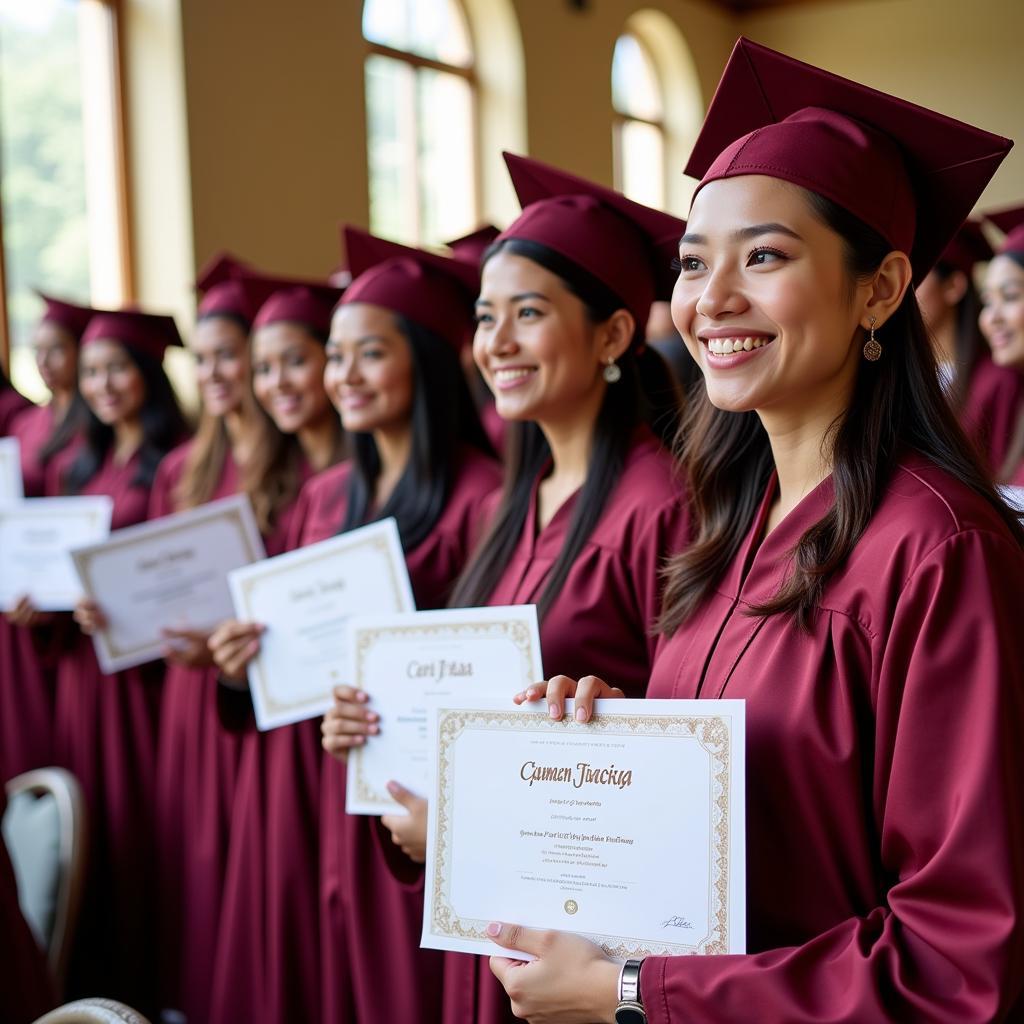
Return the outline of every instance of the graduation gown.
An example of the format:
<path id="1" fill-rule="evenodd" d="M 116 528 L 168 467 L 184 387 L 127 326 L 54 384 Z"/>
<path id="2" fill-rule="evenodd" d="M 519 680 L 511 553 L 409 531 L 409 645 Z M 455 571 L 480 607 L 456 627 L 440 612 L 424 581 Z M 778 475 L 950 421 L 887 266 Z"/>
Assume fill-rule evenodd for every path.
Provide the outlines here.
<path id="1" fill-rule="evenodd" d="M 0 948 L 3 954 L 0 958 L 0 1007 L 4 1024 L 28 1024 L 54 1007 L 56 1003 L 45 958 L 20 910 L 16 879 L 6 846 L 0 835 Z M 6 811 L 7 803 L 4 787 L 0 784 L 0 821 Z"/>
<path id="2" fill-rule="evenodd" d="M 91 639 L 74 629 L 69 646 L 58 659 L 55 719 L 55 761 L 75 774 L 82 785 L 89 815 L 90 844 L 89 867 L 69 982 L 71 996 L 102 994 L 152 1013 L 156 983 L 156 919 L 154 817 L 157 721 L 163 663 L 158 661 L 107 676 L 99 668 Z M 133 483 L 138 467 L 137 455 L 118 467 L 109 455 L 97 473 L 79 492 L 86 495 L 109 495 L 113 500 L 112 531 L 145 520 L 150 489 Z"/>
<path id="3" fill-rule="evenodd" d="M 249 697 L 221 686 L 218 700 L 222 723 L 240 731 L 240 751 L 230 819 L 228 847 L 212 975 L 212 990 L 208 1015 L 200 1018 L 205 1024 L 289 1024 L 293 1021 L 320 1021 L 317 904 L 320 752 L 318 719 L 263 732 L 256 730 L 250 707 L 244 721 L 237 711 L 238 699 Z M 269 556 L 292 547 L 298 499 L 280 512 L 273 537 L 265 539 Z"/>
<path id="4" fill-rule="evenodd" d="M 53 728 L 56 663 L 54 648 L 57 626 L 46 624 L 31 629 L 15 626 L 0 615 L 0 783 L 20 773 L 51 764 L 53 757 Z M 20 411 L 11 423 L 11 435 L 19 439 L 22 475 L 26 497 L 41 497 L 46 493 L 47 473 L 39 458 L 39 452 L 49 437 L 53 427 L 53 417 L 49 406 L 31 406 Z"/>
<path id="5" fill-rule="evenodd" d="M 0 391 L 0 437 L 7 436 L 11 433 L 12 424 L 18 414 L 31 407 L 33 403 L 19 392 L 12 386 L 8 385 Z"/>
<path id="6" fill-rule="evenodd" d="M 646 428 L 638 429 L 617 484 L 596 527 L 571 568 L 564 585 L 539 626 L 545 676 L 595 674 L 620 687 L 631 697 L 644 696 L 657 643 L 651 629 L 660 612 L 660 570 L 666 558 L 685 543 L 687 518 L 671 455 Z M 565 542 L 578 494 L 569 498 L 541 531 L 537 532 L 537 491 L 544 473 L 537 480 L 521 541 L 487 604 L 492 605 L 528 604 L 540 600 L 549 574 Z M 506 993 L 490 972 L 487 957 L 448 952 L 445 956 L 444 1024 L 492 1024 L 514 1020 Z"/>
<path id="7" fill-rule="evenodd" d="M 1024 982 L 1021 917 L 1024 906 L 1024 757 L 1021 752 L 1024 645 L 1018 619 L 1024 603 L 1024 555 L 992 509 L 973 493 L 918 456 L 904 458 L 847 564 L 828 582 L 810 634 L 782 616 L 759 618 L 748 609 L 772 595 L 786 576 L 791 547 L 831 504 L 833 483 L 828 478 L 763 540 L 764 524 L 776 490 L 774 480 L 742 549 L 697 614 L 659 648 L 648 693 L 651 698 L 745 698 L 747 723 L 748 955 L 647 959 L 641 974 L 641 994 L 651 1024 L 724 1024 L 754 1019 L 798 1024 L 878 1021 L 974 1023 L 1005 1019 Z"/>
<path id="8" fill-rule="evenodd" d="M 441 1011 L 443 953 L 419 949 L 423 903 L 423 870 L 396 847 L 377 817 L 345 815 L 346 765 L 323 753 L 322 772 L 320 900 L 323 1012 L 324 1024 L 352 1021 L 436 1021 Z M 482 528 L 484 503 L 501 481 L 501 469 L 492 459 L 467 446 L 461 450 L 447 503 L 431 533 L 405 557 L 418 609 L 443 608 Z M 313 479 L 303 492 L 301 544 L 309 544 L 336 535 L 344 521 L 350 464 L 343 464 Z"/>
<path id="9" fill-rule="evenodd" d="M 985 459 L 992 473 L 999 474 L 1007 457 L 1020 417 L 1024 411 L 1024 376 L 1012 369 L 995 365 L 988 357 L 983 357 L 978 362 L 970 378 L 961 415 L 962 425 Z"/>
<path id="10" fill-rule="evenodd" d="M 243 734 L 221 726 L 218 705 L 218 674 L 215 667 L 192 667 L 168 662 L 162 691 L 158 750 L 156 810 L 160 901 L 160 1005 L 181 1010 L 189 1021 L 204 1021 L 208 1009 L 228 844 L 228 834 Z M 173 494 L 181 479 L 193 442 L 188 442 L 168 454 L 159 467 L 150 497 L 149 518 L 157 518 L 177 512 Z M 238 469 L 229 452 L 210 500 L 228 497 L 238 491 Z"/>

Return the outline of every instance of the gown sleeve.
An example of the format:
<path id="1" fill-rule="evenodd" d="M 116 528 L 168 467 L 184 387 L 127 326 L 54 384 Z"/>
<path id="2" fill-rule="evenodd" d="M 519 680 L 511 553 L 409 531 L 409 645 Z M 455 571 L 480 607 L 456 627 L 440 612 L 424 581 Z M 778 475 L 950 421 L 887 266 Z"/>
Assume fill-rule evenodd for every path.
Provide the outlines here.
<path id="1" fill-rule="evenodd" d="M 889 632 L 875 656 L 871 682 L 875 711 L 871 794 L 878 831 L 878 848 L 864 851 L 887 886 L 874 906 L 797 946 L 752 955 L 648 959 L 641 973 L 642 998 L 652 1024 L 709 1024 L 756 1019 L 790 1024 L 889 1021 L 953 1024 L 1001 1020 L 1019 1011 L 1024 974 L 1024 758 L 1021 753 L 1024 644 L 1019 618 L 1024 602 L 1024 558 L 1012 540 L 978 529 L 957 533 L 930 551 L 901 589 Z"/>

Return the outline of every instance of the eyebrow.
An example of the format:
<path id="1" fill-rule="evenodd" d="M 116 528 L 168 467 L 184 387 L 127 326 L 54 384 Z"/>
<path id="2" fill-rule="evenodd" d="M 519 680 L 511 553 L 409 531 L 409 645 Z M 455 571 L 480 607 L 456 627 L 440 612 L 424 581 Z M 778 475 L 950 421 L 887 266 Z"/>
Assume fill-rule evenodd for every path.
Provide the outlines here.
<path id="1" fill-rule="evenodd" d="M 536 292 L 526 292 L 514 295 L 510 297 L 509 301 L 516 302 L 532 299 L 540 299 L 544 301 L 551 301 L 548 297 L 542 293 Z M 488 300 L 481 298 L 476 301 L 476 306 L 489 306 L 494 305 Z"/>
<path id="2" fill-rule="evenodd" d="M 356 346 L 360 346 L 371 343 L 385 343 L 388 339 L 381 335 L 375 335 L 371 334 L 357 339 L 354 343 Z M 341 346 L 344 342 L 340 339 L 334 339 L 328 338 L 327 345 L 337 347 Z"/>
<path id="3" fill-rule="evenodd" d="M 730 237 L 732 241 L 745 241 L 766 234 L 782 234 L 799 241 L 803 241 L 802 236 L 784 225 L 776 222 L 771 222 L 746 227 L 733 232 Z M 688 233 L 682 236 L 679 244 L 707 244 L 707 237 L 700 234 Z"/>

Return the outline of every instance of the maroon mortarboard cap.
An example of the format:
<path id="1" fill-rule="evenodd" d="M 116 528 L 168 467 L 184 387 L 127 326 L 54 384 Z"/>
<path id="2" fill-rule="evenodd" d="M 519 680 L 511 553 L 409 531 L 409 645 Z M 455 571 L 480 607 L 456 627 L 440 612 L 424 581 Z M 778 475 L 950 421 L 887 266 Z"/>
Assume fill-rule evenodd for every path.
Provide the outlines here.
<path id="1" fill-rule="evenodd" d="M 343 305 L 359 302 L 380 306 L 404 317 L 448 341 L 457 349 L 461 348 L 473 316 L 473 304 L 479 290 L 479 269 L 470 262 L 406 246 L 380 238 L 353 226 L 345 225 L 342 229 L 348 264 L 354 278 L 341 301 Z"/>
<path id="2" fill-rule="evenodd" d="M 257 275 L 252 268 L 229 253 L 223 252 L 211 258 L 200 271 L 196 280 L 196 289 L 203 294 L 196 311 L 199 318 L 219 315 L 238 317 L 250 326 L 262 301 L 241 283 L 241 279 L 248 275 Z"/>
<path id="3" fill-rule="evenodd" d="M 452 240 L 446 243 L 455 258 L 479 265 L 486 251 L 500 234 L 500 230 L 493 225 L 487 224 L 468 234 Z"/>
<path id="4" fill-rule="evenodd" d="M 1005 233 L 1005 237 L 998 250 L 1000 254 L 1011 253 L 1024 255 L 1024 206 L 1020 206 L 985 214 L 985 218 Z"/>
<path id="5" fill-rule="evenodd" d="M 621 194 L 535 160 L 505 152 L 504 157 L 523 212 L 498 238 L 535 241 L 567 258 L 607 286 L 632 313 L 641 329 L 646 323 L 653 300 L 670 298 L 674 280 L 670 267 L 686 222 L 628 199 Z"/>
<path id="6" fill-rule="evenodd" d="M 977 263 L 989 260 L 993 255 L 993 250 L 982 230 L 980 222 L 968 219 L 961 227 L 942 253 L 938 261 L 939 264 L 959 271 L 969 276 Z"/>
<path id="7" fill-rule="evenodd" d="M 72 335 L 76 342 L 80 342 L 86 328 L 95 311 L 90 307 L 82 306 L 36 291 L 45 304 L 45 309 L 41 321 L 54 323 Z"/>
<path id="8" fill-rule="evenodd" d="M 695 195 L 710 181 L 742 175 L 764 175 L 790 182 L 825 196 L 878 232 L 894 248 L 910 255 L 915 282 L 919 282 L 937 261 L 1011 147 L 1011 141 L 822 70 L 741 38 L 733 49 L 685 171 L 701 180 Z"/>
<path id="9" fill-rule="evenodd" d="M 253 322 L 253 330 L 280 322 L 292 322 L 306 327 L 316 336 L 326 339 L 330 329 L 331 316 L 343 290 L 325 282 L 263 277 L 248 277 L 241 279 L 247 288 L 253 291 L 263 291 L 269 295 L 261 304 Z"/>
<path id="10" fill-rule="evenodd" d="M 168 347 L 183 345 L 173 316 L 154 314 L 131 309 L 116 311 L 96 311 L 88 323 L 82 338 L 82 346 L 101 340 L 113 340 L 160 361 Z"/>

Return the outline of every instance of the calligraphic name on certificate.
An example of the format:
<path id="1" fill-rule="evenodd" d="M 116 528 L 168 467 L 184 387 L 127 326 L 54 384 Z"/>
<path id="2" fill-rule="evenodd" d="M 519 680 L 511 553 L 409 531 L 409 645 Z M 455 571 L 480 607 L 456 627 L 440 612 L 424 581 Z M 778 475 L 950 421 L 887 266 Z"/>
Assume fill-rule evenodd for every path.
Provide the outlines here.
<path id="1" fill-rule="evenodd" d="M 29 597 L 36 609 L 42 611 L 70 611 L 82 595 L 82 589 L 71 555 L 71 550 L 82 545 L 101 541 L 109 535 L 113 503 L 108 496 L 75 496 L 48 498 L 31 498 L 9 505 L 0 505 L 0 606 L 10 610 L 23 595 Z"/>
<path id="2" fill-rule="evenodd" d="M 265 551 L 248 496 L 240 494 L 208 503 L 199 507 L 113 532 L 105 542 L 76 549 L 72 554 L 84 593 L 99 605 L 108 625 L 93 636 L 100 668 L 109 673 L 157 659 L 167 645 L 163 629 L 211 630 L 234 614 L 227 578 L 230 571 L 265 557 Z"/>
<path id="3" fill-rule="evenodd" d="M 260 638 L 260 650 L 247 669 L 258 729 L 267 730 L 323 714 L 331 705 L 333 687 L 345 681 L 348 668 L 346 623 L 351 616 L 365 612 L 413 611 L 416 607 L 395 519 L 389 518 L 231 573 L 230 584 L 236 616 L 243 621 L 262 623 L 267 628 Z"/>
<path id="4" fill-rule="evenodd" d="M 20 441 L 15 437 L 2 437 L 0 441 L 0 505 L 4 505 L 19 501 L 24 497 L 23 483 L 20 456 Z"/>
<path id="5" fill-rule="evenodd" d="M 561 721 L 551 720 L 543 701 L 517 708 L 506 702 L 438 702 L 429 715 L 435 771 L 429 800 L 423 947 L 509 956 L 485 935 L 490 920 L 580 933 L 618 959 L 660 955 L 732 954 L 745 952 L 744 702 L 740 700 L 606 700 L 597 701 L 592 722 L 575 723 L 571 700 Z"/>
<path id="6" fill-rule="evenodd" d="M 378 714 L 381 733 L 348 754 L 346 811 L 358 814 L 407 813 L 386 792 L 389 779 L 424 797 L 430 780 L 428 708 L 438 698 L 492 696 L 510 700 L 513 694 L 544 678 L 535 605 L 418 612 L 388 616 L 361 616 L 349 622 L 349 682 L 370 695 L 369 707 Z"/>

